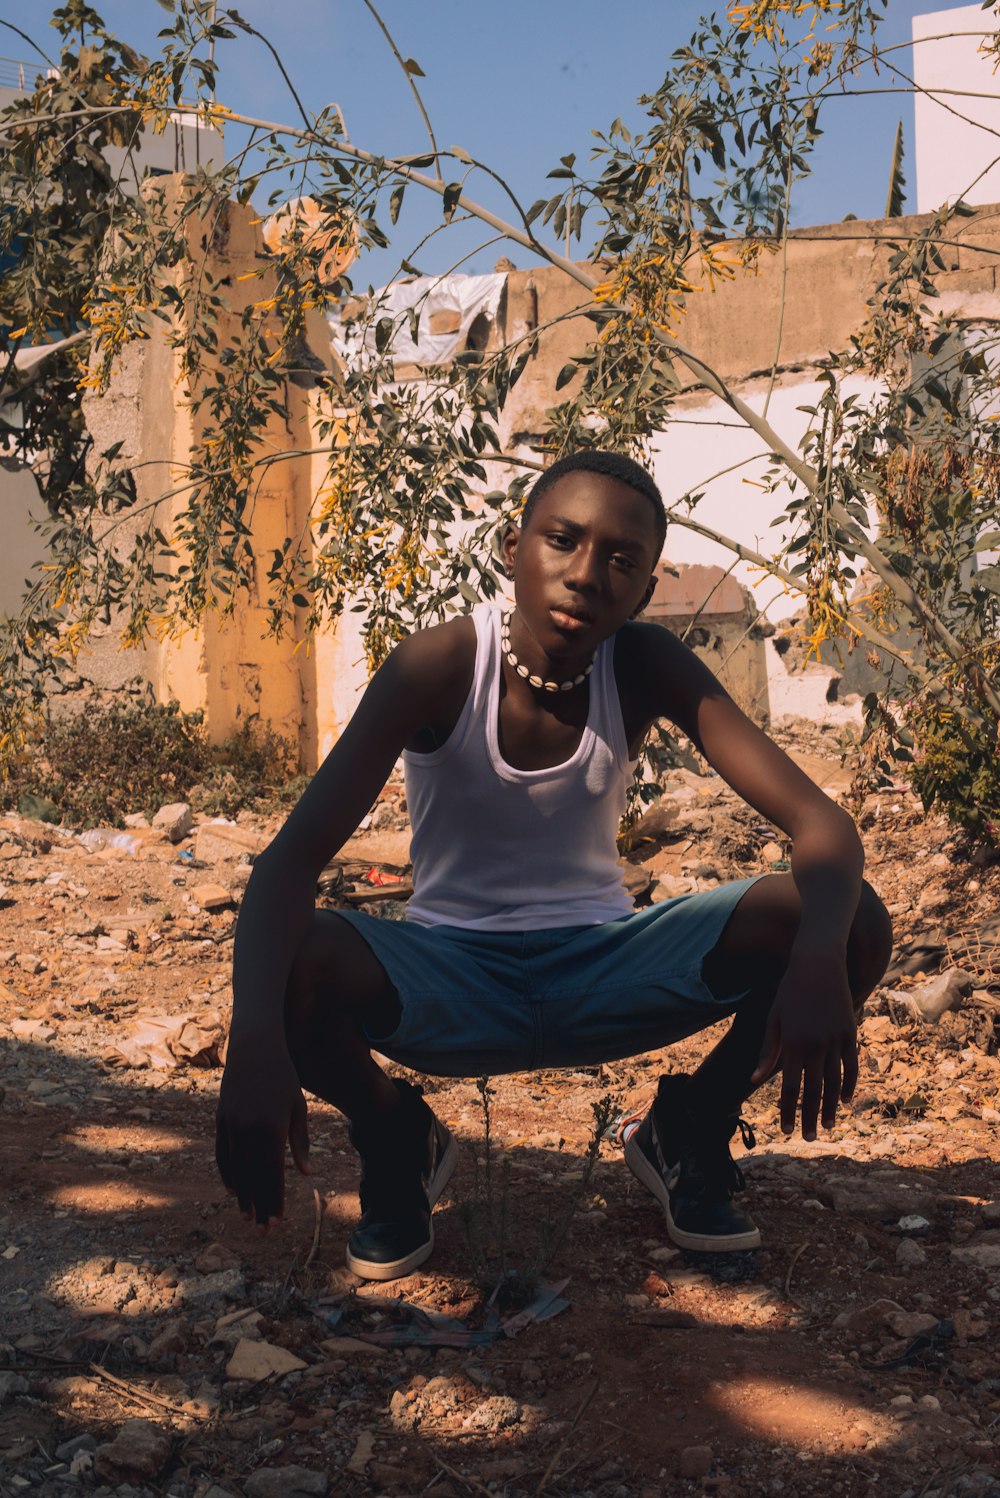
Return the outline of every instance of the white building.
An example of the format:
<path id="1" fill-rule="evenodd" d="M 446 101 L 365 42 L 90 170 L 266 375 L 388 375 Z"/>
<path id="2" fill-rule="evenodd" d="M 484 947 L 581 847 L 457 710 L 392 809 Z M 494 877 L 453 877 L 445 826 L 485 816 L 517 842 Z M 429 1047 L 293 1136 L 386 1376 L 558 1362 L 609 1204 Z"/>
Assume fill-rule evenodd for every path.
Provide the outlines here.
<path id="1" fill-rule="evenodd" d="M 913 17 L 913 75 L 916 86 L 915 113 L 916 212 L 930 212 L 960 197 L 972 205 L 1000 203 L 1000 76 L 997 72 L 998 55 L 986 51 L 986 43 L 997 34 L 996 13 L 973 4 L 958 8 L 927 13 Z"/>

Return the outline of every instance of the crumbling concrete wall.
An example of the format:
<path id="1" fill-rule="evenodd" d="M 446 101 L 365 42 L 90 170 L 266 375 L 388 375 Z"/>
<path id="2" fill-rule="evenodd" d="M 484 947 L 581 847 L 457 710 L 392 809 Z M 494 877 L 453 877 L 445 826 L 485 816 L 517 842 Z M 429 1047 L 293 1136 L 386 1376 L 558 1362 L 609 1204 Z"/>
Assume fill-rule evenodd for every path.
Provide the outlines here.
<path id="1" fill-rule="evenodd" d="M 109 686 L 142 672 L 161 699 L 176 697 L 185 709 L 202 708 L 211 738 L 220 740 L 249 717 L 265 720 L 299 744 L 304 768 L 315 768 L 349 719 L 367 675 L 356 617 L 346 613 L 337 628 L 307 641 L 297 619 L 279 641 L 268 636 L 264 586 L 258 580 L 250 597 L 239 599 L 231 617 L 209 615 L 196 630 L 137 652 L 120 651 L 120 629 L 113 625 L 82 662 L 88 676 Z M 783 329 L 773 390 L 770 379 L 782 294 L 782 268 L 777 256 L 763 255 L 757 271 L 689 297 L 683 335 L 745 398 L 759 405 L 792 445 L 797 444 L 807 419 L 797 410 L 816 390 L 817 366 L 829 349 L 846 347 L 890 254 L 884 224 L 856 221 L 795 232 L 789 239 Z M 653 468 L 669 502 L 708 478 L 698 517 L 767 555 L 779 540 L 769 525 L 782 500 L 747 484 L 767 458 L 729 410 L 703 392 L 681 365 L 677 368 L 685 390 L 666 435 L 654 444 Z M 676 565 L 722 568 L 751 593 L 756 620 L 740 592 L 741 611 L 698 614 L 692 598 L 687 614 L 676 597 L 660 618 L 709 654 L 738 700 L 762 722 L 786 702 L 784 665 L 763 639 L 769 618 L 777 621 L 800 608 L 801 596 L 762 583 L 760 570 L 736 562 L 723 547 L 684 529 L 679 515 L 668 536 L 666 553 Z M 140 504 L 153 504 L 189 456 L 194 430 L 175 354 L 160 333 L 128 349 L 109 391 L 88 401 L 88 416 L 98 452 L 119 440 L 134 469 Z M 502 262 L 508 280 L 495 321 L 477 334 L 492 349 L 540 328 L 538 346 L 503 413 L 500 434 L 505 452 L 530 455 L 536 447 L 561 367 L 592 337 L 588 292 L 553 267 L 519 271 Z M 952 226 L 938 278 L 942 306 L 964 320 L 990 324 L 1000 320 L 994 265 L 1000 250 L 1000 218 L 989 208 Z M 255 551 L 264 557 L 288 535 L 308 534 L 310 507 L 325 477 L 326 458 L 313 455 L 269 466 L 256 496 L 253 517 Z M 227 279 L 233 332 L 246 302 L 267 297 L 268 278 L 243 282 L 239 277 L 262 266 L 264 250 L 253 210 L 227 204 L 214 225 L 190 225 L 214 276 Z M 263 439 L 274 452 L 306 452 L 318 446 L 316 392 L 289 385 L 287 421 L 272 420 Z M 318 318 L 309 345 L 331 369 L 334 358 Z M 167 535 L 185 500 L 164 501 L 156 522 Z M 922 229 L 927 217 L 892 220 L 893 239 Z M 179 198 L 185 188 L 181 177 L 159 182 Z M 491 482 L 505 482 L 512 470 L 492 464 Z M 121 525 L 116 544 L 125 545 L 136 520 Z M 710 475 L 733 461 L 740 469 L 713 480 Z M 784 710 L 801 711 L 803 674 L 795 705 Z M 821 691 L 818 677 L 809 681 L 807 694 Z M 825 705 L 830 692 L 828 672 L 821 690 Z"/>
<path id="2" fill-rule="evenodd" d="M 121 620 L 117 620 L 80 660 L 86 677 L 110 685 L 115 659 L 123 676 L 144 675 L 160 700 L 176 699 L 184 711 L 202 710 L 210 737 L 219 742 L 249 718 L 270 722 L 277 732 L 297 743 L 309 740 L 313 709 L 305 700 L 316 690 L 300 658 L 301 631 L 295 620 L 281 640 L 269 635 L 264 577 L 256 576 L 250 597 L 239 597 L 231 614 L 209 611 L 197 629 L 147 645 L 143 651 L 121 650 Z M 154 504 L 186 471 L 199 420 L 185 392 L 179 357 L 163 332 L 157 332 L 127 348 L 106 391 L 85 401 L 86 418 L 98 451 L 121 441 L 121 460 L 134 467 L 139 513 L 119 527 L 114 544 L 127 553 L 139 526 L 149 526 L 151 505 L 153 521 L 169 539 L 188 498 L 184 492 Z M 267 297 L 267 278 L 240 281 L 248 270 L 259 269 L 263 251 L 255 213 L 232 204 L 221 204 L 211 223 L 190 221 L 187 230 L 195 257 L 210 254 L 212 275 L 224 281 L 230 307 L 219 328 L 220 348 L 237 335 L 245 304 Z M 313 476 L 308 458 L 292 458 L 263 468 L 253 498 L 254 548 L 264 558 L 305 527 L 311 501 Z M 288 421 L 272 416 L 261 436 L 261 452 L 306 451 L 313 445 L 313 417 L 309 392 L 290 385 L 286 391 Z M 171 178 L 168 188 L 179 208 L 185 191 L 184 178 Z"/>
<path id="3" fill-rule="evenodd" d="M 0 550 L 0 616 L 14 617 L 20 611 L 36 565 L 46 559 L 47 551 L 43 540 L 35 528 L 35 523 L 44 514 L 44 505 L 34 476 L 28 468 L 0 466 L 0 502 L 2 509 L 4 543 Z"/>
<path id="4" fill-rule="evenodd" d="M 740 708 L 764 727 L 770 718 L 765 638 L 752 595 L 720 567 L 692 566 L 673 568 L 665 562 L 658 569 L 656 589 L 643 617 L 667 627 L 693 649 L 696 655 L 712 670 Z"/>

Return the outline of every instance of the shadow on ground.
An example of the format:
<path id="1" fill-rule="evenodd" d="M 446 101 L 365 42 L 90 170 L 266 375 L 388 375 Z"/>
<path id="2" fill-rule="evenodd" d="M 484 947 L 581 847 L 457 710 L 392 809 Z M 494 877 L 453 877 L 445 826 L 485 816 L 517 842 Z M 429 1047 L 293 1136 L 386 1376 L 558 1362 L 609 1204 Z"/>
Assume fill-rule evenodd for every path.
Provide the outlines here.
<path id="1" fill-rule="evenodd" d="M 749 1203 L 764 1232 L 765 1248 L 729 1282 L 669 1251 L 658 1212 L 609 1145 L 588 1184 L 549 1278 L 568 1278 L 569 1310 L 488 1347 L 469 1350 L 328 1345 L 332 1298 L 348 1289 L 342 1255 L 355 1210 L 356 1168 L 341 1120 L 326 1107 L 313 1108 L 314 1181 L 289 1178 L 287 1221 L 266 1236 L 245 1226 L 217 1179 L 211 1157 L 216 1076 L 120 1074 L 31 1045 L 16 1048 L 0 1129 L 6 1186 L 0 1230 L 0 1312 L 3 1340 L 0 1483 L 47 1495 L 67 1492 L 68 1467 L 55 1450 L 78 1436 L 106 1443 L 127 1419 L 143 1418 L 167 1432 L 170 1446 L 145 1470 L 83 1463 L 79 1481 L 114 1491 L 203 1495 L 213 1482 L 227 1492 L 294 1494 L 286 1475 L 269 1488 L 251 1475 L 293 1464 L 323 1476 L 337 1493 L 533 1494 L 538 1491 L 637 1498 L 658 1493 L 933 1493 L 935 1472 L 952 1472 L 952 1491 L 989 1492 L 1000 1389 L 995 1362 L 996 1280 L 961 1248 L 992 1243 L 976 1204 L 996 1191 L 996 1165 L 987 1158 L 917 1170 L 765 1147 L 752 1158 Z M 435 1104 L 467 1144 L 451 1197 L 436 1213 L 437 1249 L 427 1269 L 388 1290 L 475 1324 L 483 1309 L 467 1228 L 477 1186 L 474 1087 L 434 1083 Z M 580 1140 L 569 1127 L 565 1147 L 510 1141 L 505 1236 L 506 1261 L 525 1271 L 537 1264 L 540 1222 L 557 1227 L 579 1191 Z M 225 1368 L 241 1335 L 290 1350 L 306 1367 L 254 1384 L 228 1378 Z M 929 1219 L 917 1262 L 898 1262 L 900 1205 Z M 938 1324 L 920 1335 L 894 1333 L 884 1301 Z M 543 1131 L 562 1121 L 558 1103 L 534 1101 L 533 1123 Z"/>

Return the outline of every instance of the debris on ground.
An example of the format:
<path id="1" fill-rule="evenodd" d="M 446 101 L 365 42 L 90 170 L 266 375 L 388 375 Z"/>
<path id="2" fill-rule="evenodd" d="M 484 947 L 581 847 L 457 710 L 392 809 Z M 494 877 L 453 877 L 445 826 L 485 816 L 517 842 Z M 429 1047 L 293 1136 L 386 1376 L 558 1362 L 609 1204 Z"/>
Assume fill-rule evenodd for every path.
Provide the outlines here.
<path id="1" fill-rule="evenodd" d="M 758 1147 L 737 1152 L 764 1243 L 746 1256 L 683 1255 L 665 1238 L 661 1213 L 624 1168 L 612 1125 L 582 1186 L 595 1102 L 611 1093 L 621 1115 L 647 1104 L 663 1069 L 690 1070 L 717 1034 L 612 1065 L 493 1079 L 490 1100 L 498 1257 L 522 1276 L 522 1300 L 500 1307 L 472 1249 L 484 1178 L 483 1097 L 475 1082 L 424 1078 L 429 1100 L 466 1147 L 450 1192 L 435 1211 L 436 1252 L 424 1268 L 389 1287 L 364 1285 L 344 1268 L 344 1248 L 357 1211 L 357 1165 L 342 1118 L 322 1103 L 310 1104 L 313 1176 L 289 1175 L 285 1223 L 263 1235 L 246 1225 L 213 1171 L 213 1119 L 228 1008 L 233 934 L 245 883 L 283 816 L 204 820 L 179 802 L 98 840 L 59 825 L 59 809 L 33 805 L 0 818 L 0 1125 L 6 1188 L 0 1211 L 0 1491 L 54 1497 L 78 1490 L 109 1498 L 281 1498 L 333 1494 L 649 1497 L 691 1493 L 996 1498 L 1000 1409 L 1000 1186 L 996 1167 L 1000 1098 L 1000 865 L 966 851 L 958 834 L 899 785 L 866 797 L 858 815 L 872 880 L 896 923 L 893 967 L 867 1007 L 855 1106 L 813 1144 L 781 1135 L 773 1083 L 748 1104 Z M 658 900 L 788 866 L 789 841 L 712 776 L 683 769 L 636 827 L 623 858 L 639 901 Z M 399 917 L 411 890 L 402 789 L 395 783 L 319 880 L 318 902 Z M 776 736 L 837 797 L 849 794 L 835 731 L 789 721 Z M 544 1247 L 566 1228 L 554 1265 L 531 1281 Z"/>

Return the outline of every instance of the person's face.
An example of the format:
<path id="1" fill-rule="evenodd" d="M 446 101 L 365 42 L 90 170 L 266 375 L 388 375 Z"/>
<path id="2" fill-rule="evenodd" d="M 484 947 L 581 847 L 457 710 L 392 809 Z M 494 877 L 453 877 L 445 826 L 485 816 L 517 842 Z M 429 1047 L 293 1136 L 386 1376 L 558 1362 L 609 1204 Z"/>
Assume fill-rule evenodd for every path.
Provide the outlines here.
<path id="1" fill-rule="evenodd" d="M 656 582 L 651 575 L 659 557 L 658 532 L 650 500 L 620 482 L 603 475 L 580 471 L 564 475 L 540 498 L 523 528 L 510 527 L 504 536 L 502 549 L 507 570 L 514 577 L 517 612 L 524 627 L 546 655 L 554 659 L 588 655 L 646 605 Z"/>

